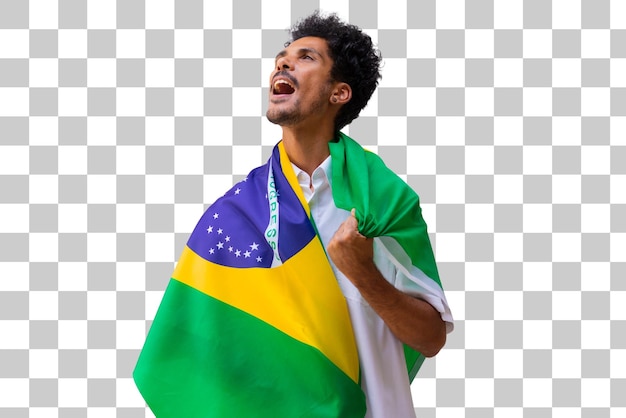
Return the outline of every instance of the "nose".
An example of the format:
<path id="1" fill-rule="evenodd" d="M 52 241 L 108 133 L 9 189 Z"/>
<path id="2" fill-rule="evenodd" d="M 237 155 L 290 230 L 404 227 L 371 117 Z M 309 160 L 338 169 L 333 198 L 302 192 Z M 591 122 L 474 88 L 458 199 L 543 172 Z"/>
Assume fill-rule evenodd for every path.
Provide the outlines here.
<path id="1" fill-rule="evenodd" d="M 276 64 L 276 69 L 279 71 L 284 70 L 288 70 L 292 68 L 290 62 L 286 56 L 282 56 L 277 59 Z"/>

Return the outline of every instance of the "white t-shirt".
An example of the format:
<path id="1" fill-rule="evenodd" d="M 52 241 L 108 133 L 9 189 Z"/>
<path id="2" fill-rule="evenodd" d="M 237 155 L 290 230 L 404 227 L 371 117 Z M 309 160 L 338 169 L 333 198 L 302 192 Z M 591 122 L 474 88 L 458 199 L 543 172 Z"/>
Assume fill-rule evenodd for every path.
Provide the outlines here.
<path id="1" fill-rule="evenodd" d="M 366 396 L 367 404 L 366 418 L 409 418 L 415 416 L 402 343 L 395 336 L 384 322 L 362 297 L 357 289 L 343 273 L 330 261 L 331 266 L 346 299 L 358 348 L 361 367 L 361 386 Z M 350 212 L 336 207 L 333 200 L 330 179 L 332 180 L 330 156 L 313 172 L 312 177 L 292 164 L 325 248 L 341 224 L 350 216 Z M 453 329 L 453 319 L 447 301 L 427 290 L 399 271 L 390 258 L 382 240 L 374 238 L 374 261 L 383 276 L 398 289 L 408 294 L 429 301 L 441 314 L 449 333 Z"/>

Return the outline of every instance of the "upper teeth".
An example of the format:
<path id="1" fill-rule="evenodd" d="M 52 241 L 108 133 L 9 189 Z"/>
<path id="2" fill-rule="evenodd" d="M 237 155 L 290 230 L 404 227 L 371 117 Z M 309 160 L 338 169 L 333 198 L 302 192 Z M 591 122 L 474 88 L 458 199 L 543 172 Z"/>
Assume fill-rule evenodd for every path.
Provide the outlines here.
<path id="1" fill-rule="evenodd" d="M 281 79 L 280 79 L 275 82 L 275 87 L 278 87 L 278 84 L 286 84 L 293 88 L 293 87 L 290 83 L 285 80 Z"/>

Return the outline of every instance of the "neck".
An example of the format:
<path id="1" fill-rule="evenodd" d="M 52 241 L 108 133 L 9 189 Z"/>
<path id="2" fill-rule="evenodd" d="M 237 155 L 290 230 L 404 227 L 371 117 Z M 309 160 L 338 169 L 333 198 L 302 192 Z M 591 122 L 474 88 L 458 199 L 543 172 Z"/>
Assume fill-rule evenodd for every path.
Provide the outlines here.
<path id="1" fill-rule="evenodd" d="M 334 132 L 332 127 L 324 129 L 300 129 L 296 127 L 287 127 L 283 126 L 283 142 L 288 156 L 292 163 L 310 175 L 330 154 L 328 143 L 334 138 Z"/>

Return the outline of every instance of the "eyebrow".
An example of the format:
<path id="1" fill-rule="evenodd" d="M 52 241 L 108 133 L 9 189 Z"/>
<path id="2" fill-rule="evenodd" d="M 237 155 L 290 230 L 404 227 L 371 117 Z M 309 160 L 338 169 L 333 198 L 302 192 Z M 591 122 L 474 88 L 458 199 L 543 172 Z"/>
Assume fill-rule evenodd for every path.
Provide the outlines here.
<path id="1" fill-rule="evenodd" d="M 299 56 L 300 55 L 304 53 L 308 53 L 316 55 L 323 59 L 324 59 L 324 56 L 314 48 L 303 47 L 297 50 Z M 275 58 L 275 60 L 279 59 L 287 54 L 287 51 L 288 50 L 284 49 L 278 53 Z"/>

